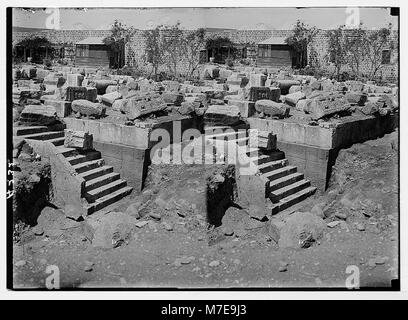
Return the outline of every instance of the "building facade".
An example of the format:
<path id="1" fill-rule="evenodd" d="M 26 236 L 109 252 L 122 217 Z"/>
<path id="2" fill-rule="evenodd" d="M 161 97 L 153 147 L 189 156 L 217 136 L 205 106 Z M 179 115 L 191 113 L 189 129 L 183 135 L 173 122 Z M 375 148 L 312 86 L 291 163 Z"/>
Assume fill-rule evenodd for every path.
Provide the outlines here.
<path id="1" fill-rule="evenodd" d="M 110 34 L 110 30 L 60 30 L 32 29 L 27 31 L 22 28 L 13 28 L 12 39 L 13 46 L 26 37 L 43 36 L 50 40 L 53 44 L 64 47 L 66 52 L 75 52 L 75 44 L 87 38 L 92 37 L 104 38 Z M 255 66 L 258 58 L 258 44 L 270 38 L 285 38 L 291 35 L 292 30 L 244 30 L 222 29 L 212 30 L 208 29 L 206 32 L 206 37 L 228 37 L 231 41 L 240 46 L 247 48 L 246 56 Z M 314 67 L 329 71 L 334 71 L 336 66 L 331 62 L 328 52 L 328 40 L 327 31 L 323 30 L 319 30 L 313 42 L 309 45 L 307 55 L 308 66 Z M 378 74 L 382 79 L 394 82 L 398 80 L 399 58 L 399 39 L 398 31 L 393 31 L 391 35 L 391 40 L 392 44 L 383 53 L 384 58 L 380 67 Z M 145 49 L 145 43 L 143 34 L 144 30 L 137 30 L 130 42 L 126 45 L 125 52 L 125 61 L 127 65 L 141 65 L 146 63 L 144 59 Z M 362 61 L 361 70 L 363 74 L 369 69 L 369 61 Z M 345 65 L 341 71 L 351 71 L 349 66 Z M 181 59 L 179 68 L 182 73 L 184 63 Z M 74 56 L 70 56 L 69 59 L 74 60 Z"/>

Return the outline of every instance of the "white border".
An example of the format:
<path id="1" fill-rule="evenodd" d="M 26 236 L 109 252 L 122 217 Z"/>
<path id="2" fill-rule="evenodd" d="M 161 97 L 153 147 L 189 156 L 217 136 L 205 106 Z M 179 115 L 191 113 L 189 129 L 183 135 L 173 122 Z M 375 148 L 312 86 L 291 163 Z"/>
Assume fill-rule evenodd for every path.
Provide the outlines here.
<path id="1" fill-rule="evenodd" d="M 89 292 L 76 291 L 72 292 L 18 292 L 6 290 L 6 214 L 5 195 L 1 198 L 2 211 L 0 216 L 2 235 L 0 242 L 1 261 L 0 266 L 0 299 L 86 299 L 144 299 L 148 300 L 165 299 L 183 300 L 206 299 L 214 299 L 218 300 L 233 299 L 263 300 L 268 299 L 278 300 L 285 299 L 357 299 L 408 299 L 407 249 L 408 245 L 407 228 L 407 187 L 406 182 L 407 172 L 406 165 L 401 165 L 400 170 L 401 185 L 400 194 L 401 199 L 400 222 L 401 236 L 400 240 L 401 278 L 401 292 L 323 292 L 311 291 L 306 292 L 298 291 L 294 292 L 270 291 L 239 291 L 235 292 L 215 291 L 200 292 L 196 291 L 153 291 L 99 292 L 95 291 Z M 267 0 L 237 1 L 226 0 L 220 1 L 211 0 L 185 1 L 167 1 L 159 0 L 127 1 L 119 0 L 114 2 L 103 0 L 94 1 L 84 0 L 72 0 L 68 2 L 59 0 L 50 1 L 38 0 L 34 2 L 25 0 L 7 1 L 1 1 L 1 26 L 0 43 L 6 44 L 6 7 L 34 7 L 61 7 L 199 7 L 294 7 L 298 6 L 319 7 L 341 6 L 394 7 L 400 7 L 400 41 L 401 47 L 400 54 L 401 86 L 400 90 L 401 100 L 400 137 L 407 137 L 406 118 L 404 108 L 407 104 L 407 84 L 406 80 L 407 64 L 407 53 L 408 7 L 406 1 L 373 0 L 369 1 L 331 1 L 327 0 L 323 3 L 317 0 L 303 1 L 288 0 L 284 2 Z M 2 106 L 0 110 L 1 128 L 1 141 L 2 151 L 6 150 L 5 142 L 6 132 L 6 46 L 2 45 L 1 50 L 1 87 Z M 407 151 L 405 147 L 405 140 L 401 138 L 400 153 L 400 163 L 404 164 L 408 163 Z M 6 184 L 4 170 L 0 177 L 2 194 L 5 194 Z M 6 152 L 0 152 L 1 162 L 5 169 L 6 157 Z"/>

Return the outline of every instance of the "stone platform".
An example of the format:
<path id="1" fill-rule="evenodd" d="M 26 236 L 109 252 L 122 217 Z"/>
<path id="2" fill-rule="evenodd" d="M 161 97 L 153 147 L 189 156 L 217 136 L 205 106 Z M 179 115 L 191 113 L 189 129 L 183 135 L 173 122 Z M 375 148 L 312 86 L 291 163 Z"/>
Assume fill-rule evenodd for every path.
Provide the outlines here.
<path id="1" fill-rule="evenodd" d="M 315 186 L 321 191 L 325 190 L 329 181 L 332 167 L 336 161 L 337 155 L 340 149 L 348 147 L 356 143 L 360 143 L 383 136 L 384 134 L 392 132 L 398 125 L 398 114 L 381 117 L 367 116 L 360 115 L 344 117 L 336 120 L 335 122 L 327 122 L 324 127 L 310 125 L 297 119 L 274 120 L 255 118 L 248 118 L 247 120 L 251 129 L 271 131 L 277 135 L 277 146 L 279 150 L 283 151 L 290 164 L 298 167 L 312 183 Z"/>
<path id="2" fill-rule="evenodd" d="M 67 129 L 69 129 L 88 132 L 93 135 L 94 146 L 96 150 L 100 151 L 107 165 L 112 165 L 117 172 L 127 179 L 129 186 L 133 187 L 135 192 L 139 192 L 142 190 L 148 167 L 150 163 L 150 150 L 158 141 L 151 138 L 151 134 L 156 129 L 162 129 L 169 133 L 170 143 L 173 143 L 173 130 L 179 130 L 182 134 L 186 129 L 197 128 L 201 125 L 195 118 L 184 116 L 174 118 L 164 117 L 152 123 L 140 122 L 133 126 L 128 126 L 116 123 L 97 120 L 88 120 L 69 117 L 64 118 Z"/>

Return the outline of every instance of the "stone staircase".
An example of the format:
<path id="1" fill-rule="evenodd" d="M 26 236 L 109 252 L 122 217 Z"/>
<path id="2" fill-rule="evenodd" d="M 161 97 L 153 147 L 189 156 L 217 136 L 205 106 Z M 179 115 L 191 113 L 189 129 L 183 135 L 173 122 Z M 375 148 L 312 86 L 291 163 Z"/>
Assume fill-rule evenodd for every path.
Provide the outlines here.
<path id="1" fill-rule="evenodd" d="M 248 134 L 233 132 L 212 134 L 214 129 L 223 130 L 232 128 L 230 127 L 205 127 L 207 139 L 219 139 L 234 142 L 241 146 L 247 146 L 246 153 L 249 158 L 256 166 L 262 179 L 267 182 L 265 186 L 265 196 L 270 199 L 268 207 L 273 215 L 301 202 L 316 192 L 317 188 L 312 186 L 309 180 L 305 179 L 303 174 L 297 171 L 297 167 L 289 165 L 288 160 L 284 158 L 284 153 L 280 151 L 264 152 L 258 148 L 248 147 L 249 138 Z"/>
<path id="2" fill-rule="evenodd" d="M 64 147 L 64 126 L 60 124 L 51 127 L 43 126 L 17 126 L 13 128 L 13 143 L 17 143 L 24 139 L 29 139 L 46 141 L 50 142 L 56 146 L 57 152 L 63 155 L 77 173 L 81 177 L 85 180 L 85 192 L 84 197 L 86 201 L 86 210 L 88 214 L 93 213 L 115 203 L 132 192 L 133 188 L 128 186 L 126 180 L 120 178 L 120 174 L 113 171 L 113 167 L 105 164 L 101 156 L 100 152 L 93 150 L 85 152 L 80 152 L 74 148 L 68 148 Z"/>

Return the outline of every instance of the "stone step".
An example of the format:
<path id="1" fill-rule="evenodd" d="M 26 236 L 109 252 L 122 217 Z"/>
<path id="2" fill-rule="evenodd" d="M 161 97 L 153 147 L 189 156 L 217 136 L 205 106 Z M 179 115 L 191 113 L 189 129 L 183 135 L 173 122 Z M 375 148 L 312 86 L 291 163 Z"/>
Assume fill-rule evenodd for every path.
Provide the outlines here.
<path id="1" fill-rule="evenodd" d="M 235 130 L 237 130 L 232 127 L 228 126 L 217 126 L 205 125 L 204 127 L 204 131 L 206 132 L 210 132 L 216 130 L 221 130 L 225 131 L 229 129 Z"/>
<path id="2" fill-rule="evenodd" d="M 250 156 L 252 162 L 253 161 L 255 165 L 256 164 L 258 165 L 271 161 L 275 161 L 284 159 L 284 153 L 280 151 L 273 151 L 271 152 L 265 153 L 259 152 L 258 154 L 254 153 Z"/>
<path id="3" fill-rule="evenodd" d="M 271 161 L 263 163 L 264 164 L 257 165 L 258 169 L 261 173 L 266 173 L 283 167 L 287 166 L 288 162 L 288 160 L 287 159 L 283 159 L 281 160 Z"/>
<path id="4" fill-rule="evenodd" d="M 292 174 L 291 174 L 275 180 L 269 182 L 269 191 L 272 191 L 277 190 L 296 182 L 303 179 L 304 178 L 304 174 L 297 172 Z"/>
<path id="5" fill-rule="evenodd" d="M 99 177 L 108 173 L 109 173 L 113 172 L 113 168 L 114 167 L 105 165 L 105 166 L 100 167 L 90 170 L 84 172 L 79 174 L 83 179 L 87 181 Z"/>
<path id="6" fill-rule="evenodd" d="M 90 151 L 85 154 L 78 154 L 67 157 L 66 158 L 71 165 L 74 165 L 86 162 L 87 161 L 96 160 L 101 158 L 101 153 L 97 151 Z"/>
<path id="7" fill-rule="evenodd" d="M 57 138 L 45 140 L 52 143 L 56 146 L 59 146 L 64 145 L 65 137 L 61 137 L 63 138 Z"/>
<path id="8" fill-rule="evenodd" d="M 241 138 L 247 137 L 247 132 L 239 132 L 233 131 L 235 132 L 227 132 L 212 134 L 206 134 L 205 137 L 211 139 L 222 139 L 224 136 L 224 140 L 229 140 L 235 137 L 236 138 Z"/>
<path id="9" fill-rule="evenodd" d="M 62 145 L 57 147 L 58 152 L 64 156 L 64 157 L 68 157 L 73 156 L 78 154 L 78 150 L 77 150 L 74 148 L 67 148 Z"/>
<path id="10" fill-rule="evenodd" d="M 124 187 L 112 193 L 98 199 L 93 203 L 89 205 L 88 204 L 87 210 L 88 214 L 91 214 L 105 207 L 118 201 L 132 192 L 133 188 L 131 187 Z"/>
<path id="11" fill-rule="evenodd" d="M 88 161 L 74 165 L 73 166 L 73 167 L 78 173 L 82 173 L 87 171 L 92 170 L 96 168 L 104 166 L 104 160 L 102 159 L 98 159 L 96 160 Z"/>
<path id="12" fill-rule="evenodd" d="M 296 172 L 297 171 L 297 167 L 293 166 L 286 166 L 275 170 L 264 173 L 262 176 L 272 181 Z"/>
<path id="13" fill-rule="evenodd" d="M 303 180 L 298 181 L 282 188 L 275 190 L 270 192 L 270 198 L 273 203 L 275 203 L 284 198 L 290 196 L 290 195 L 295 193 L 310 186 L 310 181 L 308 180 L 303 179 Z"/>
<path id="14" fill-rule="evenodd" d="M 234 142 L 240 146 L 246 146 L 249 140 L 249 137 L 242 137 L 244 138 L 233 139 L 227 140 L 230 142 Z"/>
<path id="15" fill-rule="evenodd" d="M 292 206 L 304 200 L 315 193 L 317 189 L 316 187 L 309 187 L 305 189 L 304 189 L 286 197 L 282 199 L 277 203 L 272 205 L 271 208 L 272 214 L 275 214 Z"/>
<path id="16" fill-rule="evenodd" d="M 98 188 L 109 183 L 119 179 L 120 178 L 120 174 L 115 172 L 112 172 L 90 180 L 86 181 L 85 186 L 86 191 L 90 191 L 94 189 Z"/>
<path id="17" fill-rule="evenodd" d="M 250 159 L 254 164 L 259 165 L 269 161 L 270 160 L 270 156 L 269 155 L 259 154 L 258 155 L 254 155 L 250 157 Z"/>
<path id="18" fill-rule="evenodd" d="M 15 126 L 17 127 L 13 127 L 13 135 L 15 136 L 19 136 L 35 134 L 45 132 L 49 130 L 47 126 Z"/>
<path id="19" fill-rule="evenodd" d="M 255 156 L 261 154 L 260 151 L 260 149 L 258 148 L 246 146 L 246 154 L 249 156 Z"/>
<path id="20" fill-rule="evenodd" d="M 42 140 L 51 140 L 51 139 L 64 137 L 64 132 L 62 131 L 49 131 L 47 132 L 43 132 L 25 135 L 22 135 L 18 136 L 18 138 L 23 139 Z"/>
<path id="21" fill-rule="evenodd" d="M 86 198 L 88 202 L 94 202 L 98 199 L 103 197 L 114 192 L 119 189 L 124 187 L 128 184 L 127 183 L 124 179 L 119 179 L 99 187 L 86 193 L 85 199 Z"/>

